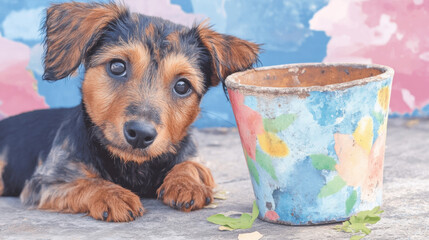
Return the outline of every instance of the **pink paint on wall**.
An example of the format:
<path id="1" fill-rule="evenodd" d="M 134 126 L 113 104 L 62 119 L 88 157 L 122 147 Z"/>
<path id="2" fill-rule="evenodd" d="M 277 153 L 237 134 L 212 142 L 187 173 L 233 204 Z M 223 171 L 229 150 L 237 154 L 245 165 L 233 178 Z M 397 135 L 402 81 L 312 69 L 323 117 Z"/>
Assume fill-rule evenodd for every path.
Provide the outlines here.
<path id="1" fill-rule="evenodd" d="M 37 82 L 34 78 L 31 72 L 26 69 L 30 59 L 30 48 L 23 44 L 6 39 L 0 36 L 0 62 L 0 118 L 7 116 L 14 115 L 27 111 L 48 107 L 45 102 L 43 97 L 39 96 L 36 88 Z"/>
<path id="2" fill-rule="evenodd" d="M 415 109 L 420 109 L 429 104 L 429 23 L 429 1 L 411 1 L 395 0 L 389 1 L 367 0 L 331 0 L 328 5 L 315 14 L 310 23 L 311 29 L 324 31 L 332 38 L 328 44 L 325 62 L 339 62 L 337 61 L 376 63 L 390 66 L 395 69 L 391 102 L 391 111 L 402 114 L 411 112 Z"/>

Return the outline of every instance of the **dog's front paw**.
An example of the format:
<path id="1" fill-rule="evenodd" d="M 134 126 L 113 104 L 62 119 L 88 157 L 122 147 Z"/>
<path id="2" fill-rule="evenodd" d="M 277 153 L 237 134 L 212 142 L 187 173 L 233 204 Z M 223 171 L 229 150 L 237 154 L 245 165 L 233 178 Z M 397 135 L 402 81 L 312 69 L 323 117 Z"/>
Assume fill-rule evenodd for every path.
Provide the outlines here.
<path id="1" fill-rule="evenodd" d="M 165 204 L 177 209 L 188 212 L 194 210 L 202 208 L 206 205 L 210 204 L 213 199 L 213 193 L 211 188 L 189 176 L 178 176 L 172 178 L 166 179 L 159 189 L 157 190 L 158 198 L 162 200 Z"/>
<path id="2" fill-rule="evenodd" d="M 191 161 L 185 161 L 173 167 L 173 168 L 166 176 L 162 185 L 157 190 L 158 199 L 162 199 L 165 204 L 177 209 L 188 212 L 194 210 L 202 208 L 212 202 L 213 198 L 213 193 L 212 189 L 215 187 L 215 183 L 209 169 L 201 164 Z"/>
<path id="3" fill-rule="evenodd" d="M 89 215 L 96 219 L 101 220 L 113 222 L 125 222 L 132 221 L 136 218 L 143 215 L 144 210 L 141 202 L 139 197 L 135 194 L 130 191 L 119 186 L 112 185 L 108 187 L 104 187 L 100 189 L 90 198 L 89 211 L 88 215 Z"/>

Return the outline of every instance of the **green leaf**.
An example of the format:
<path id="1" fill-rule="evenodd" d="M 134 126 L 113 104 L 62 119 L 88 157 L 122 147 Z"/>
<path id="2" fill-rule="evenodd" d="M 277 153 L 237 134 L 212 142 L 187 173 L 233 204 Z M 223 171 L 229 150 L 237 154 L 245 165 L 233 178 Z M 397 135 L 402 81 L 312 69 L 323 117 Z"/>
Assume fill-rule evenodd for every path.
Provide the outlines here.
<path id="1" fill-rule="evenodd" d="M 222 214 L 216 214 L 211 216 L 207 218 L 208 221 L 216 224 L 229 227 L 233 229 L 246 229 L 251 227 L 251 223 L 249 227 L 249 224 L 251 220 L 251 216 L 247 213 L 243 213 L 239 218 L 234 218 L 228 217 Z"/>
<path id="2" fill-rule="evenodd" d="M 275 133 L 279 132 L 286 129 L 287 128 L 295 121 L 296 117 L 296 115 L 294 114 L 283 114 L 273 119 L 265 118 L 263 119 L 263 123 L 265 131 Z"/>
<path id="3" fill-rule="evenodd" d="M 344 226 L 340 227 L 340 230 L 338 231 L 345 231 L 343 232 L 353 233 L 353 231 L 349 226 L 348 224 L 348 226 Z M 347 220 L 346 222 L 348 222 Z"/>
<path id="4" fill-rule="evenodd" d="M 237 219 L 231 219 L 222 214 L 216 214 L 207 218 L 208 221 L 214 223 L 214 224 L 223 225 L 227 225 L 231 223 L 231 222 L 235 222 L 239 220 Z"/>
<path id="5" fill-rule="evenodd" d="M 228 217 L 222 214 L 216 214 L 211 216 L 207 218 L 207 221 L 223 226 L 233 229 L 248 229 L 252 227 L 253 223 L 259 214 L 259 210 L 256 204 L 255 200 L 253 204 L 252 215 L 248 213 L 244 213 L 238 218 L 236 218 Z"/>
<path id="6" fill-rule="evenodd" d="M 351 222 L 349 223 L 362 223 L 364 218 L 362 218 L 358 215 L 353 215 L 355 216 L 351 216 L 349 221 Z"/>
<path id="7" fill-rule="evenodd" d="M 381 218 L 382 217 L 376 216 L 367 216 L 366 218 L 365 216 L 364 222 L 371 224 L 374 224 L 378 222 Z"/>
<path id="8" fill-rule="evenodd" d="M 354 235 L 349 239 L 352 240 L 359 240 L 365 237 L 365 235 Z"/>
<path id="9" fill-rule="evenodd" d="M 314 155 L 310 155 L 311 160 L 314 167 L 319 170 L 336 170 L 335 168 L 336 162 L 333 158 L 323 154 L 312 154 Z"/>
<path id="10" fill-rule="evenodd" d="M 270 176 L 275 180 L 279 180 L 278 179 L 276 175 L 274 167 L 273 168 L 271 157 L 261 151 L 260 152 L 257 148 L 256 150 L 256 154 L 255 159 L 256 157 L 256 162 L 266 171 L 267 171 Z"/>
<path id="11" fill-rule="evenodd" d="M 351 211 L 357 200 L 357 193 L 354 189 L 351 195 L 350 195 L 346 201 L 346 213 L 347 215 L 350 214 Z"/>
<path id="12" fill-rule="evenodd" d="M 334 228 L 339 231 L 358 233 L 362 233 L 366 235 L 370 234 L 371 230 L 365 225 L 369 224 L 373 224 L 379 221 L 380 220 L 380 216 L 379 215 L 384 211 L 379 209 L 381 208 L 379 207 L 375 207 L 374 209 L 366 211 L 362 211 L 351 217 L 349 221 L 347 221 L 343 222 L 342 226 L 338 226 Z M 353 239 L 360 239 L 364 237 L 365 236 L 359 235 L 355 235 L 350 238 Z"/>
<path id="13" fill-rule="evenodd" d="M 350 233 L 354 232 L 348 227 L 350 226 L 350 222 L 348 221 L 344 221 L 342 225 L 340 225 L 335 226 L 335 229 L 338 231 L 350 232 Z"/>
<path id="14" fill-rule="evenodd" d="M 257 170 L 254 162 L 250 157 L 246 155 L 247 165 L 250 173 L 257 183 L 259 186 L 260 181 L 259 178 L 259 174 Z"/>
<path id="15" fill-rule="evenodd" d="M 362 211 L 355 215 L 354 218 L 356 222 L 363 222 L 367 223 L 374 224 L 380 220 L 380 216 L 379 215 L 385 211 L 381 210 L 380 211 L 380 207 L 376 207 L 371 210 L 363 211 Z"/>
<path id="16" fill-rule="evenodd" d="M 376 207 L 371 210 L 370 211 L 371 214 L 378 215 L 384 212 L 384 210 L 381 210 L 379 206 Z"/>
<path id="17" fill-rule="evenodd" d="M 251 219 L 253 224 L 253 222 L 258 216 L 259 214 L 259 209 L 256 203 L 256 201 L 253 202 L 252 213 L 252 217 Z"/>
<path id="18" fill-rule="evenodd" d="M 368 228 L 367 228 L 365 223 L 352 223 L 350 226 L 350 227 L 353 231 L 357 233 L 358 232 L 362 232 L 366 234 L 367 235 L 372 231 Z"/>
<path id="19" fill-rule="evenodd" d="M 329 196 L 336 193 L 341 190 L 345 185 L 346 187 L 346 182 L 339 176 L 335 176 L 333 179 L 324 186 L 323 186 L 318 195 L 319 198 L 321 198 Z"/>

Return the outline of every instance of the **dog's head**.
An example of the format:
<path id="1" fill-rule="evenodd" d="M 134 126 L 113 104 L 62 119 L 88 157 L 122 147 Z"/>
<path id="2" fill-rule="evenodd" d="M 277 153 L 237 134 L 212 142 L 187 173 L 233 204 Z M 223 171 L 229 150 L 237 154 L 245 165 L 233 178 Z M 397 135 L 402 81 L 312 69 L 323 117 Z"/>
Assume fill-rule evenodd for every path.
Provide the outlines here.
<path id="1" fill-rule="evenodd" d="M 175 151 L 175 147 L 187 134 L 188 128 L 200 112 L 199 103 L 210 86 L 215 86 L 229 74 L 249 68 L 257 61 L 258 45 L 232 36 L 220 34 L 212 30 L 205 23 L 189 28 L 162 19 L 129 12 L 124 6 L 111 3 L 107 4 L 74 3 L 53 4 L 48 10 L 44 27 L 46 32 L 45 45 L 45 67 L 44 80 L 58 80 L 73 74 L 82 63 L 86 69 L 82 86 L 82 97 L 84 106 L 95 128 L 96 135 L 111 153 L 126 161 L 134 161 L 141 162 L 162 154 Z"/>

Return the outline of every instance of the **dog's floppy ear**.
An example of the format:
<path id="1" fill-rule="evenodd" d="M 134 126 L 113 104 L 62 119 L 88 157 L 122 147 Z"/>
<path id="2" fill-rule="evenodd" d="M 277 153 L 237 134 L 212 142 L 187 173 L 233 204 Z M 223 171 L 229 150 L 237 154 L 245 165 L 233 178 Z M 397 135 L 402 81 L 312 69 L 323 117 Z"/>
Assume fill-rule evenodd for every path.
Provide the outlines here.
<path id="1" fill-rule="evenodd" d="M 212 61 L 212 68 L 211 85 L 214 86 L 218 85 L 220 81 L 222 81 L 229 75 L 235 72 L 241 71 L 249 68 L 258 61 L 258 55 L 260 48 L 258 44 L 243 40 L 233 36 L 218 33 L 214 31 L 204 22 L 197 27 L 197 30 L 200 40 L 210 53 Z"/>
<path id="2" fill-rule="evenodd" d="M 45 44 L 45 58 L 44 60 L 45 70 L 43 78 L 47 80 L 58 80 L 67 77 L 77 70 L 83 59 L 86 53 L 96 42 L 100 38 L 103 29 L 111 22 L 123 15 L 129 13 L 125 7 L 112 3 L 106 4 L 70 2 L 72 3 L 53 4 L 47 11 L 46 18 L 43 27 L 46 33 Z"/>

